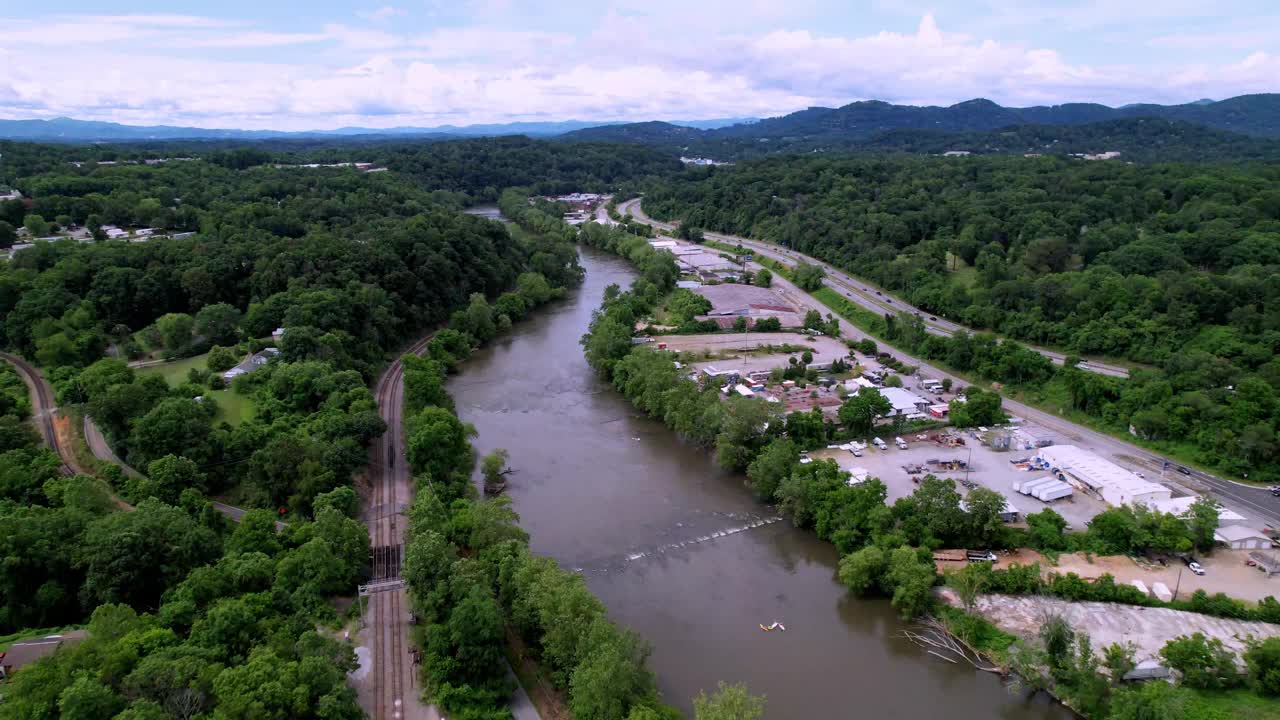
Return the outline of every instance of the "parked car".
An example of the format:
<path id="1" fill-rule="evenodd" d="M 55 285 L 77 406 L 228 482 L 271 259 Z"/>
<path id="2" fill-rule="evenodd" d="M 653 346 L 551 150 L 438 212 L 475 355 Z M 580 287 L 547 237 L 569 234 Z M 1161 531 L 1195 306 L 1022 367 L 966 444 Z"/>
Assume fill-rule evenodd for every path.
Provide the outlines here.
<path id="1" fill-rule="evenodd" d="M 1188 557 L 1184 559 L 1190 571 L 1199 576 L 1205 575 L 1205 569 L 1196 561 Z"/>

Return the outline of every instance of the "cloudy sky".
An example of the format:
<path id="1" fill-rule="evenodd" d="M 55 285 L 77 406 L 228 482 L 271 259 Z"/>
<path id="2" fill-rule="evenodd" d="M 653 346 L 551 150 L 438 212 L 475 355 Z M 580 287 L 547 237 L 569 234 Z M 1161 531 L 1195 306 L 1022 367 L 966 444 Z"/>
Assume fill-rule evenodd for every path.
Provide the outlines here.
<path id="1" fill-rule="evenodd" d="M 1273 0 L 934 0 L 538 0 L 395 0 L 394 4 L 316 0 L 152 1 L 148 0 L 0 2 L 0 118 L 72 117 L 130 123 L 299 130 L 349 126 L 379 127 L 563 119 L 603 120 L 692 119 L 778 115 L 813 105 L 835 106 L 863 98 L 913 104 L 948 104 L 980 96 L 1013 106 L 1074 101 L 1171 103 L 1280 90 L 1280 4 Z"/>

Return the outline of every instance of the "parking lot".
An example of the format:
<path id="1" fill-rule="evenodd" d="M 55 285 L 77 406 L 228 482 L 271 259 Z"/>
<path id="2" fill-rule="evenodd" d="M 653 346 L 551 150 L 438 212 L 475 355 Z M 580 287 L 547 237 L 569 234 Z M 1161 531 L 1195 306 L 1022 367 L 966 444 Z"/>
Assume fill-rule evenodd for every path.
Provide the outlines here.
<path id="1" fill-rule="evenodd" d="M 868 470 L 871 476 L 880 478 L 887 488 L 887 501 L 891 504 L 899 498 L 909 496 L 917 486 L 917 481 L 928 474 L 956 480 L 958 492 L 967 493 L 960 481 L 967 478 L 964 470 L 940 470 L 927 464 L 929 460 L 963 461 L 969 463 L 967 480 L 1004 494 L 1023 516 L 1049 508 L 1063 516 L 1073 529 L 1082 530 L 1087 522 L 1107 507 L 1103 502 L 1079 492 L 1070 497 L 1046 503 L 1013 490 L 1013 483 L 1043 476 L 1044 472 L 1018 470 L 1009 460 L 1029 456 L 1029 451 L 996 451 L 983 445 L 969 434 L 963 436 L 967 445 L 951 449 L 929 440 L 920 440 L 914 435 L 902 435 L 909 447 L 902 451 L 894 445 L 895 435 L 886 427 L 885 432 L 879 435 L 887 444 L 887 449 L 882 451 L 872 446 L 862 451 L 862 457 L 855 457 L 849 450 L 827 449 L 812 454 L 814 458 L 831 457 L 846 471 L 858 467 Z M 924 473 L 911 476 L 903 469 L 904 465 L 924 465 Z"/>

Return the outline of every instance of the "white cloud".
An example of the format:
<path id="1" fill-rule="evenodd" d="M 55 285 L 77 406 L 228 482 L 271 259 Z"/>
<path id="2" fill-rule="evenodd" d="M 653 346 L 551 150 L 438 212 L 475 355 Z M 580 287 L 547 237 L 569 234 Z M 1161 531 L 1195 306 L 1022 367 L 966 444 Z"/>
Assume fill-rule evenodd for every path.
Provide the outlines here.
<path id="1" fill-rule="evenodd" d="M 405 11 L 399 8 L 388 5 L 385 5 L 373 11 L 360 11 L 356 13 L 359 18 L 375 22 L 382 22 L 399 15 L 404 15 Z"/>
<path id="2" fill-rule="evenodd" d="M 912 31 L 845 34 L 787 27 L 787 8 L 803 14 L 816 7 L 808 0 L 786 4 L 768 1 L 617 0 L 592 23 L 576 30 L 555 22 L 553 31 L 489 24 L 358 27 L 336 23 L 284 32 L 194 15 L 58 17 L 42 21 L 0 21 L 0 116 L 64 115 L 127 122 L 300 129 L 355 124 L 373 126 L 504 121 L 523 118 L 670 119 L 779 114 L 811 105 L 836 105 L 867 98 L 922 104 L 946 104 L 984 96 L 1009 105 L 1088 100 L 1117 104 L 1138 101 L 1168 102 L 1273 90 L 1280 68 L 1276 55 L 1243 43 L 1234 61 L 1120 65 L 1089 64 L 1049 48 L 1001 42 L 974 32 L 953 33 L 926 12 Z M 733 31 L 707 32 L 697 18 L 731 14 Z M 390 5 L 367 13 L 369 20 L 390 18 L 397 10 Z M 1194 41 L 1163 35 L 1150 42 L 1167 47 Z M 502 0 L 487 12 L 521 12 Z M 1163 12 L 1139 1 L 1132 14 Z M 268 63 L 261 59 L 265 48 L 274 48 Z M 1078 9 L 1077 23 L 1092 16 Z"/>

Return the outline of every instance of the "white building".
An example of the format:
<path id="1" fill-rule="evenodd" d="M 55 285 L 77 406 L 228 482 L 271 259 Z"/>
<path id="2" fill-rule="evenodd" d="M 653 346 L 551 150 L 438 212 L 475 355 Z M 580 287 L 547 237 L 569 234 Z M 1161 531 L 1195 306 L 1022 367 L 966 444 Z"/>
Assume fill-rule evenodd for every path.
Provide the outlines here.
<path id="1" fill-rule="evenodd" d="M 1072 445 L 1061 445 L 1042 448 L 1037 455 L 1050 466 L 1052 472 L 1071 483 L 1096 495 L 1112 506 L 1163 501 L 1171 499 L 1171 490 L 1165 486 L 1147 481 L 1091 452 Z"/>
<path id="2" fill-rule="evenodd" d="M 902 388 L 890 387 L 878 388 L 881 395 L 890 402 L 892 408 L 886 417 L 906 416 L 928 412 L 930 404 L 928 400 Z"/>
<path id="3" fill-rule="evenodd" d="M 875 384 L 862 377 L 855 377 L 844 381 L 845 390 L 851 393 L 855 393 L 859 391 L 863 388 L 876 388 Z"/>
<path id="4" fill-rule="evenodd" d="M 1185 517 L 1189 515 L 1191 507 L 1200 496 L 1193 495 L 1184 497 L 1170 498 L 1163 500 L 1147 501 L 1146 505 L 1153 510 L 1174 515 L 1178 517 Z M 1230 525 L 1239 525 L 1247 522 L 1245 518 L 1237 513 L 1220 506 L 1218 510 L 1219 514 L 1219 527 Z"/>
<path id="5" fill-rule="evenodd" d="M 1226 545 L 1231 549 L 1239 550 L 1254 549 L 1266 549 L 1272 547 L 1272 540 L 1260 532 L 1247 527 L 1236 525 L 1221 527 L 1214 533 L 1215 540 Z"/>

